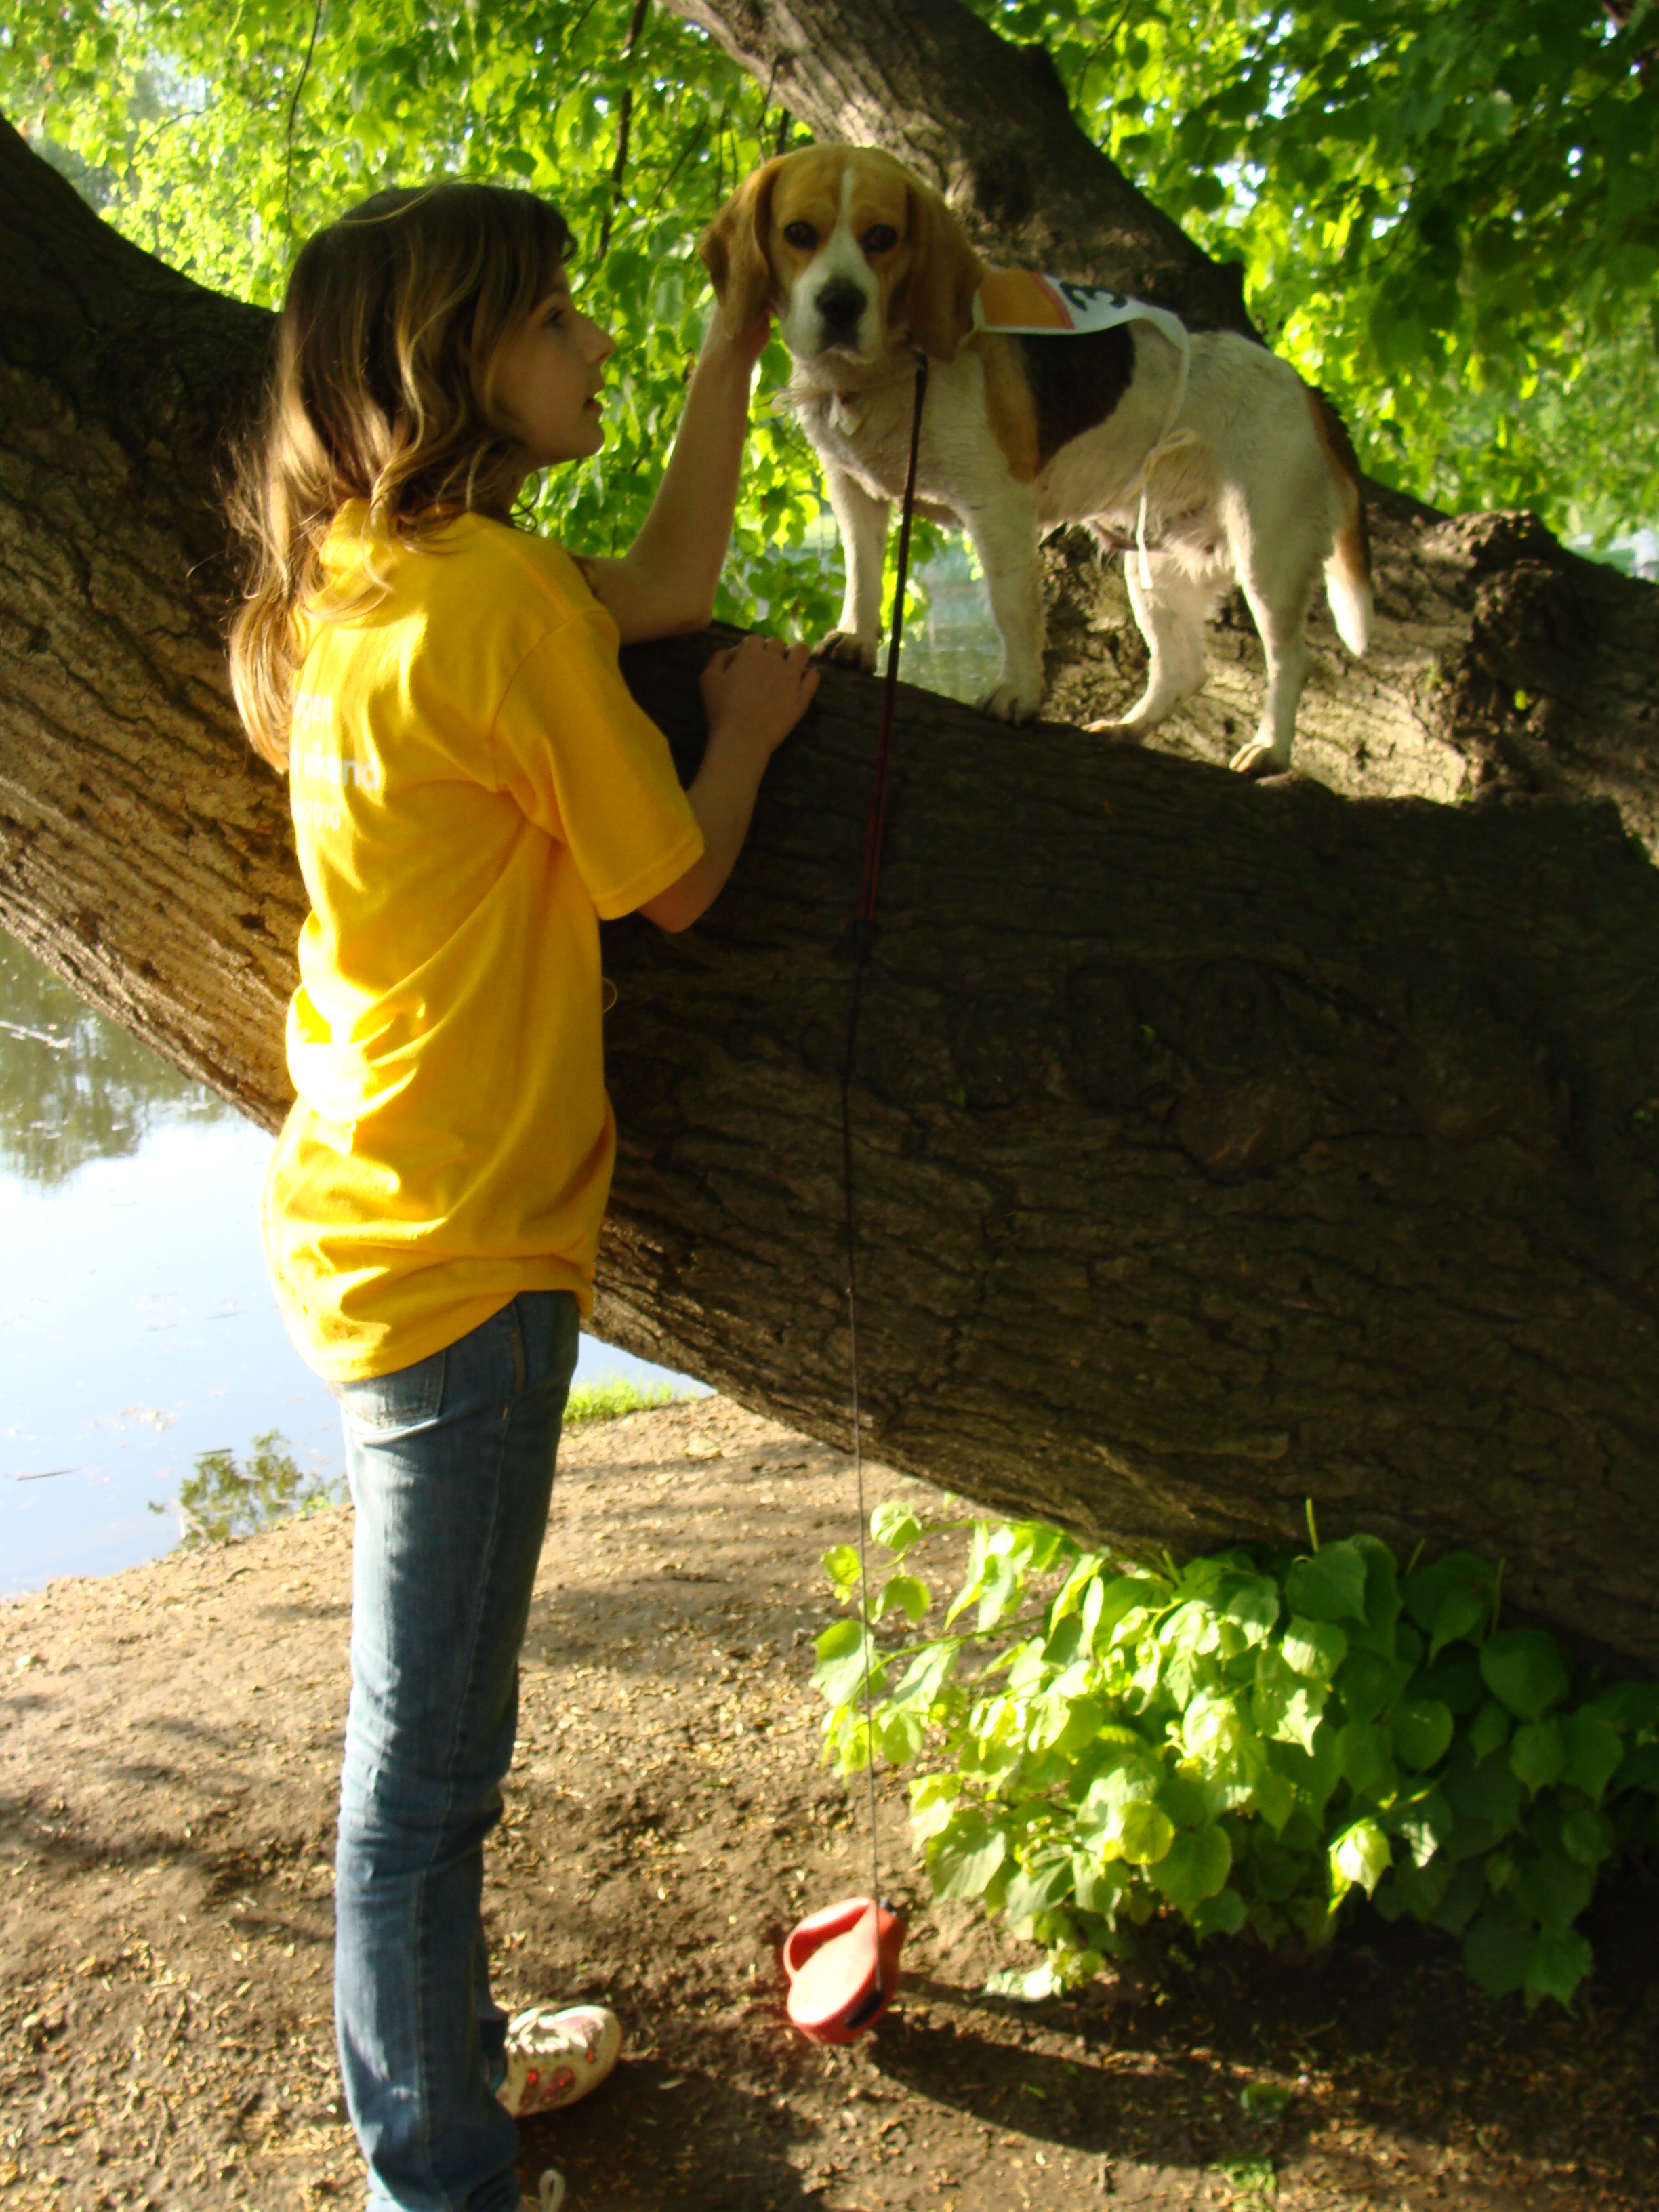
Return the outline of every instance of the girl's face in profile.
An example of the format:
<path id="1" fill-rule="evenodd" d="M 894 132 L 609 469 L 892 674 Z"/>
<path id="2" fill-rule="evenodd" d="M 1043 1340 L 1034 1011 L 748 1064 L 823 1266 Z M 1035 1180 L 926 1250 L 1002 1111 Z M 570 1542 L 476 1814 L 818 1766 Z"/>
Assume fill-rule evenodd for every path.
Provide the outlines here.
<path id="1" fill-rule="evenodd" d="M 565 275 L 560 270 L 526 323 L 503 343 L 495 362 L 495 388 L 499 401 L 521 434 L 532 469 L 592 455 L 603 446 L 604 428 L 599 398 L 602 367 L 614 350 L 614 340 L 573 304 Z"/>

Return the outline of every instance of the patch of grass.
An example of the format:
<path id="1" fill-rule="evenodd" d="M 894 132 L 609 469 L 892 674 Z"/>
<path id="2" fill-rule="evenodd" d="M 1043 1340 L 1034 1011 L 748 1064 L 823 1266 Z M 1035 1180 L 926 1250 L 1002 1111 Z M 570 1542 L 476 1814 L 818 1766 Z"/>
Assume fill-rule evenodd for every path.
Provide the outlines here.
<path id="1" fill-rule="evenodd" d="M 569 1427 L 617 1419 L 626 1414 L 675 1402 L 677 1394 L 668 1383 L 642 1385 L 613 1373 L 572 1388 L 564 1413 L 564 1425 Z"/>

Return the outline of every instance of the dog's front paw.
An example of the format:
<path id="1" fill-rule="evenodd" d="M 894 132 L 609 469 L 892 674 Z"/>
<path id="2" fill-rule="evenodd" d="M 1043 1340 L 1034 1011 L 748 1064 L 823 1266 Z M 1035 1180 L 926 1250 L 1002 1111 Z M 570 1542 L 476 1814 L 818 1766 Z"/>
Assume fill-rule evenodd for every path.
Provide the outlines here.
<path id="1" fill-rule="evenodd" d="M 830 634 L 814 650 L 813 658 L 821 662 L 857 669 L 865 672 L 874 672 L 878 649 L 851 633 L 837 630 Z"/>
<path id="2" fill-rule="evenodd" d="M 1106 719 L 1095 720 L 1083 726 L 1087 733 L 1103 735 L 1123 743 L 1140 744 L 1148 733 L 1147 726 L 1130 720 Z"/>
<path id="3" fill-rule="evenodd" d="M 1004 682 L 995 685 L 975 701 L 976 710 L 993 718 L 1018 726 L 1030 719 L 1036 712 L 1041 703 L 1041 690 Z"/>
<path id="4" fill-rule="evenodd" d="M 1259 737 L 1253 738 L 1237 750 L 1230 762 L 1231 770 L 1245 776 L 1258 779 L 1287 772 L 1290 767 L 1289 755 L 1280 757 L 1271 742 Z"/>

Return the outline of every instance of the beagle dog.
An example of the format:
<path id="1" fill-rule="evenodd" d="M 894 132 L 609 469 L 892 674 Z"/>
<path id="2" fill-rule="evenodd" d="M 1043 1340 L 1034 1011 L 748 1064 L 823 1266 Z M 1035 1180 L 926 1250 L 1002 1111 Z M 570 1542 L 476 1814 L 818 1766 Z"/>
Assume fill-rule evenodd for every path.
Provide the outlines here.
<path id="1" fill-rule="evenodd" d="M 1206 682 L 1205 621 L 1234 582 L 1243 588 L 1264 646 L 1267 684 L 1258 728 L 1231 765 L 1256 775 L 1288 768 L 1310 655 L 1304 623 L 1321 569 L 1340 636 L 1356 656 L 1366 651 L 1371 603 L 1368 541 L 1356 457 L 1334 409 L 1267 349 L 1231 331 L 1195 331 L 1138 319 L 1086 334 L 1012 335 L 976 326 L 975 298 L 988 272 L 947 204 L 884 152 L 816 145 L 769 161 L 744 181 L 706 231 L 699 247 L 728 328 L 745 329 L 769 302 L 794 363 L 790 397 L 823 464 L 846 556 L 846 592 L 839 625 L 818 648 L 823 659 L 873 670 L 878 645 L 883 561 L 891 502 L 903 493 L 919 349 L 932 364 L 919 451 L 917 512 L 969 532 L 984 574 L 1004 655 L 1000 679 L 978 705 L 1014 725 L 1035 714 L 1042 699 L 1044 629 L 1037 553 L 1040 534 L 1063 523 L 1085 524 L 1107 547 L 1140 548 L 1127 562 L 1130 602 L 1151 654 L 1146 690 L 1118 722 L 1093 726 L 1139 741 Z"/>

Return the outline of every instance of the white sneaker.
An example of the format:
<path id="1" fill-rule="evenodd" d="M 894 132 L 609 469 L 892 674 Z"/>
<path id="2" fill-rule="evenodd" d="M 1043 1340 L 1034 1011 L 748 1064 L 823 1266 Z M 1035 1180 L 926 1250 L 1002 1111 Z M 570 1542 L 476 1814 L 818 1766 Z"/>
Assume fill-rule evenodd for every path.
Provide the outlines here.
<path id="1" fill-rule="evenodd" d="M 506 2073 L 495 2093 L 508 2112 L 518 2118 L 565 2106 L 580 2100 L 605 2080 L 617 2063 L 623 2036 L 618 2017 L 605 2005 L 584 2004 L 568 2008 L 534 2007 L 510 2019 L 506 2036 Z M 542 2183 L 545 2199 L 547 2176 Z"/>

